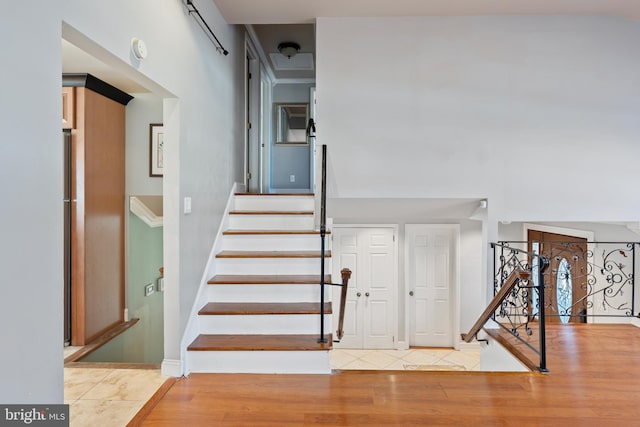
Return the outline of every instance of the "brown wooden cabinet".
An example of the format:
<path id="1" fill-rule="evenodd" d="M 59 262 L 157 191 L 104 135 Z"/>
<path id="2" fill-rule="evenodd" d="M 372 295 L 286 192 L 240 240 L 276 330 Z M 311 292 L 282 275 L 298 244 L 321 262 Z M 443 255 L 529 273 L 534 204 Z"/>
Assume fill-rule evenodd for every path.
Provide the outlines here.
<path id="1" fill-rule="evenodd" d="M 63 75 L 63 106 L 66 98 L 69 108 L 66 123 L 72 123 L 71 138 L 71 155 L 68 171 L 71 189 L 70 245 L 68 249 L 71 262 L 70 286 L 71 290 L 71 345 L 84 345 L 124 321 L 125 290 L 124 283 L 125 146 L 125 107 L 132 97 L 88 74 Z"/>
<path id="2" fill-rule="evenodd" d="M 62 129 L 73 129 L 75 126 L 75 87 L 62 87 Z"/>

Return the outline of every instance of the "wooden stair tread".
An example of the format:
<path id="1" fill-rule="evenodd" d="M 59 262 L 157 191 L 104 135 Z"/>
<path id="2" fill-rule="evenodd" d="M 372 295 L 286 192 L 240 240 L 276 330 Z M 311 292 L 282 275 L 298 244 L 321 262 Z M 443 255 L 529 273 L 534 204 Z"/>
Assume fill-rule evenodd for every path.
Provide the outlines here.
<path id="1" fill-rule="evenodd" d="M 297 314 L 320 314 L 320 304 L 315 302 L 309 303 L 221 303 L 209 302 L 197 313 L 200 315 L 274 315 Z M 332 314 L 331 303 L 327 301 L 324 305 L 325 314 Z"/>
<path id="2" fill-rule="evenodd" d="M 208 284 L 216 285 L 223 284 L 236 284 L 240 285 L 249 284 L 320 284 L 320 275 L 216 275 L 208 281 Z M 325 275 L 325 283 L 331 283 L 331 275 Z"/>
<path id="3" fill-rule="evenodd" d="M 246 251 L 228 250 L 226 251 L 222 251 L 216 254 L 216 258 L 320 258 L 320 251 Z M 331 257 L 331 251 L 325 251 L 325 258 Z"/>
<path id="4" fill-rule="evenodd" d="M 229 215 L 309 215 L 309 216 L 314 214 L 314 211 L 290 211 L 284 210 L 286 211 L 268 210 L 235 210 L 229 212 Z"/>
<path id="5" fill-rule="evenodd" d="M 313 230 L 249 230 L 236 230 L 230 229 L 223 232 L 224 235 L 319 235 L 321 231 Z M 331 230 L 327 230 L 325 234 L 331 234 Z"/>
<path id="6" fill-rule="evenodd" d="M 313 193 L 260 193 L 240 192 L 236 192 L 235 195 L 238 196 L 303 196 L 312 197 L 316 195 Z"/>
<path id="7" fill-rule="evenodd" d="M 189 351 L 298 351 L 321 350 L 330 350 L 332 346 L 332 335 L 327 335 L 327 343 L 318 343 L 318 334 L 314 335 L 199 335 L 191 344 L 188 348 Z"/>

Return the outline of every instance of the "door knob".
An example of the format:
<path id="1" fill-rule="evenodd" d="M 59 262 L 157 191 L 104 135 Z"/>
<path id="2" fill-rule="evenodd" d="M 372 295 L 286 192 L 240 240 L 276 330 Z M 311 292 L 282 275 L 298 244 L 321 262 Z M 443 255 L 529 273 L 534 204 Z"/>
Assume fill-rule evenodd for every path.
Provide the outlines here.
<path id="1" fill-rule="evenodd" d="M 358 296 L 356 297 L 361 297 L 362 294 L 359 292 L 358 291 L 356 295 Z"/>
<path id="2" fill-rule="evenodd" d="M 409 294 L 411 296 L 415 295 L 414 294 L 414 291 L 410 291 Z"/>
<path id="3" fill-rule="evenodd" d="M 369 297 L 370 293 L 369 295 L 369 292 L 366 292 L 365 295 L 367 297 Z"/>

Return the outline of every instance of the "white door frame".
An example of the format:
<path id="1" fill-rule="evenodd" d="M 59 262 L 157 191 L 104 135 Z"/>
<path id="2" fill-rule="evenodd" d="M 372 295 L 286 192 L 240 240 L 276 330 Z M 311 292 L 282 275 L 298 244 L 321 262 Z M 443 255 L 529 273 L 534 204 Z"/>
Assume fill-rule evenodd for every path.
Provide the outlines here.
<path id="1" fill-rule="evenodd" d="M 251 39 L 249 34 L 245 33 L 245 50 L 244 71 L 243 71 L 245 86 L 244 98 L 245 106 L 244 110 L 245 114 L 245 125 L 251 124 L 251 133 L 246 129 L 244 130 L 245 140 L 244 174 L 245 191 L 255 190 L 259 192 L 263 192 L 262 183 L 262 163 L 263 151 L 260 145 L 261 121 L 260 112 L 261 108 L 260 89 L 261 80 L 260 71 L 261 66 L 259 57 Z M 248 82 L 245 74 L 247 71 L 251 73 L 251 80 Z M 251 173 L 251 180 L 248 179 L 249 173 Z M 248 109 L 250 113 L 250 118 L 247 113 Z"/>
<path id="2" fill-rule="evenodd" d="M 395 349 L 402 349 L 399 345 L 399 328 L 400 324 L 399 319 L 399 300 L 398 289 L 399 257 L 398 244 L 399 236 L 398 230 L 399 230 L 398 224 L 334 224 L 330 227 L 334 230 L 337 228 L 384 228 L 391 229 L 393 233 L 393 248 L 394 254 L 393 259 L 394 267 L 392 288 L 392 296 L 395 300 L 393 318 L 394 341 L 393 345 Z M 338 302 L 340 298 L 339 288 L 335 287 L 332 291 L 332 302 Z M 338 255 L 332 252 L 332 260 Z M 336 279 L 332 274 L 332 280 L 335 281 Z M 334 309 L 334 313 L 338 314 L 338 311 Z M 333 243 L 333 234 L 332 232 L 331 237 Z M 337 321 L 335 323 L 334 327 L 337 327 Z M 331 245 L 331 249 L 333 249 L 333 245 Z"/>
<path id="3" fill-rule="evenodd" d="M 309 150 L 309 191 L 313 193 L 316 192 L 315 178 L 316 150 L 316 137 L 311 138 L 307 137 L 310 152 Z M 310 103 L 309 114 L 309 118 L 314 120 L 314 124 L 317 120 L 316 111 L 316 87 L 314 86 L 310 88 L 309 103 Z"/>
<path id="4" fill-rule="evenodd" d="M 405 296 L 404 300 L 405 314 L 404 336 L 406 341 L 406 346 L 409 346 L 410 320 L 410 312 L 409 308 L 410 300 L 408 285 L 408 278 L 410 277 L 409 266 L 409 247 L 410 243 L 408 238 L 407 227 L 417 226 L 437 229 L 447 228 L 453 231 L 453 244 L 451 261 L 455 263 L 452 270 L 454 276 L 451 285 L 452 289 L 450 302 L 451 306 L 452 323 L 452 340 L 455 350 L 460 350 L 461 345 L 460 330 L 460 250 L 460 224 L 405 224 L 404 241 L 404 282 Z"/>

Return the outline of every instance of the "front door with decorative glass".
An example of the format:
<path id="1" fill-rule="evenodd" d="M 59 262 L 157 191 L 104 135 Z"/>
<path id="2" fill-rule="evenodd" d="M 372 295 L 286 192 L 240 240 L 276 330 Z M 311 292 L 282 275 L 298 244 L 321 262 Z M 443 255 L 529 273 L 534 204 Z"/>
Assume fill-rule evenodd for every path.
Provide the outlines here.
<path id="1" fill-rule="evenodd" d="M 564 323 L 576 323 L 585 322 L 588 306 L 587 294 L 589 275 L 587 259 L 588 255 L 587 240 L 583 238 L 534 230 L 528 230 L 528 241 L 529 251 L 538 253 L 550 259 L 550 265 L 545 274 L 545 304 L 544 311 L 547 322 Z M 532 294 L 532 304 L 536 306 L 538 298 Z"/>

